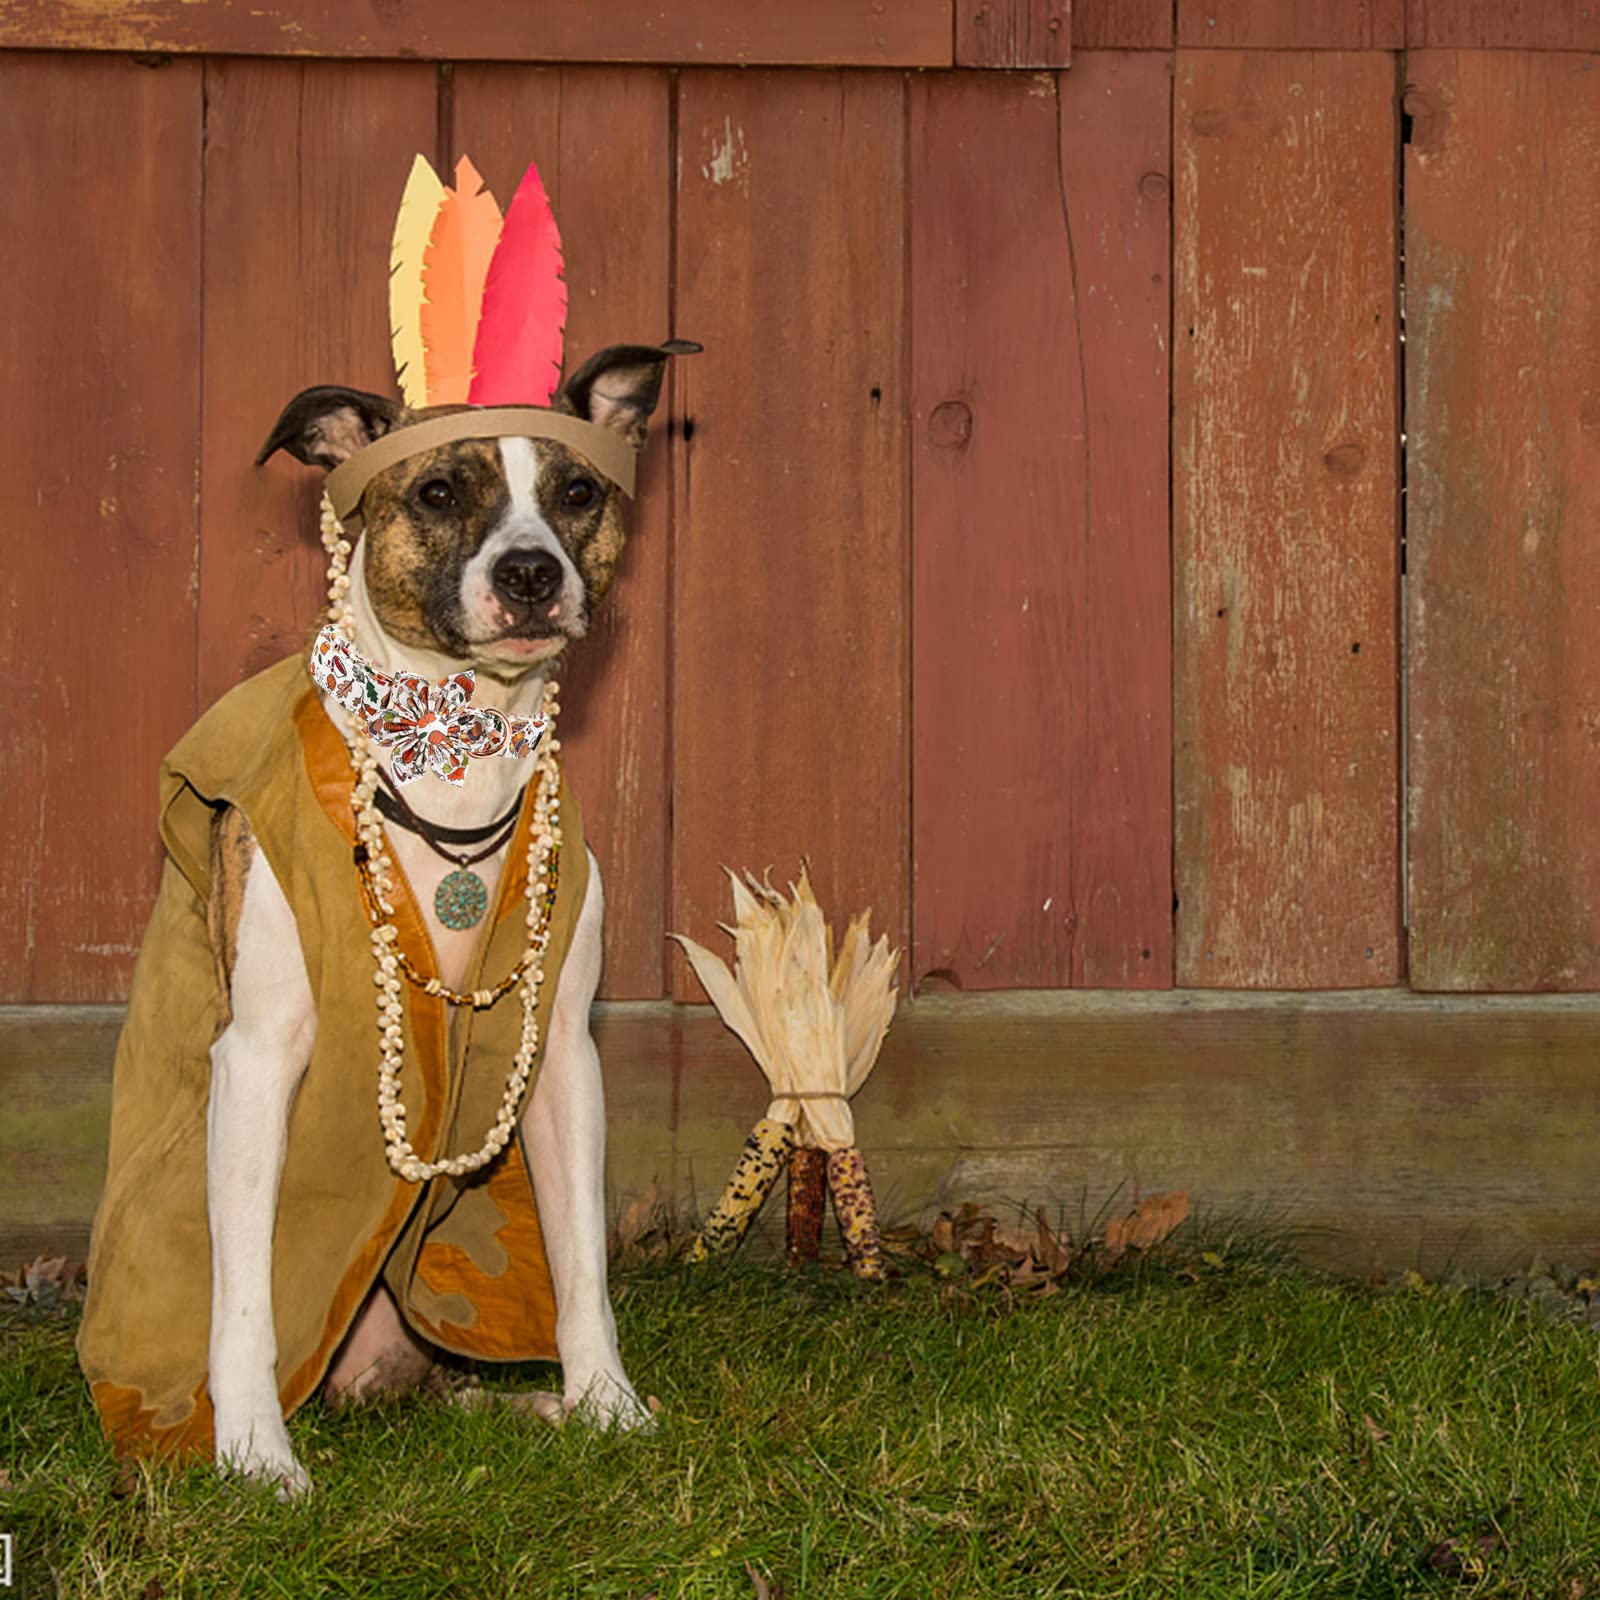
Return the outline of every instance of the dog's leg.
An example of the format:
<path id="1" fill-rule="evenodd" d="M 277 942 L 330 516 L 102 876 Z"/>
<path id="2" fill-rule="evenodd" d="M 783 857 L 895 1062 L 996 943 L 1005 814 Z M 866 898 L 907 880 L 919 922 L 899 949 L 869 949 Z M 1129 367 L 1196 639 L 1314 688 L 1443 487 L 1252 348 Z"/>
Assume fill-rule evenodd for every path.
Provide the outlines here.
<path id="1" fill-rule="evenodd" d="M 222 976 L 226 1024 L 211 1047 L 211 1083 L 207 1125 L 207 1198 L 212 1257 L 212 1293 L 208 1383 L 215 1414 L 216 1456 L 219 1466 L 276 1483 L 280 1499 L 304 1493 L 311 1482 L 293 1453 L 281 1413 L 275 1373 L 277 1354 L 272 1299 L 272 1245 L 290 1102 L 309 1061 L 317 1022 L 293 913 L 241 814 L 232 808 L 220 814 L 213 833 L 211 898 L 207 915 Z"/>
<path id="2" fill-rule="evenodd" d="M 522 1120 L 557 1305 L 557 1346 L 563 1369 L 565 1411 L 581 1413 L 605 1426 L 636 1427 L 651 1421 L 624 1373 L 608 1291 L 604 1188 L 605 1129 L 604 1098 L 599 1059 L 589 1026 L 589 1014 L 600 974 L 603 895 L 598 867 L 590 853 L 587 892 L 550 1013 L 545 1054 L 531 1101 Z"/>

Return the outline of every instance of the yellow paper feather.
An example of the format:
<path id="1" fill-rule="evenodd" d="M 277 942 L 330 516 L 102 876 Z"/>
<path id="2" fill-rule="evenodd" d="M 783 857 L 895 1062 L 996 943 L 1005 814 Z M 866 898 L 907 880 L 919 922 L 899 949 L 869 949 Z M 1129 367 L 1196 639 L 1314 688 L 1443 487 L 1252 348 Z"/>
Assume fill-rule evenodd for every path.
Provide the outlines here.
<path id="1" fill-rule="evenodd" d="M 391 253 L 390 284 L 391 334 L 396 371 L 405 403 L 416 409 L 427 405 L 425 355 L 421 326 L 421 312 L 424 296 L 424 257 L 437 214 L 447 190 L 423 154 L 416 155 L 396 217 Z"/>

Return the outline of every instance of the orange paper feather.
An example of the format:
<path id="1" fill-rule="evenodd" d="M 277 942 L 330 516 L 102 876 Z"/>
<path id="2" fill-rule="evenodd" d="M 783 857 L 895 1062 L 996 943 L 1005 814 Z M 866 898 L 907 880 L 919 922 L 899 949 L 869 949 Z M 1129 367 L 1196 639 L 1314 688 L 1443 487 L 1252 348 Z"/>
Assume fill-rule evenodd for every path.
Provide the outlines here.
<path id="1" fill-rule="evenodd" d="M 490 268 L 503 232 L 499 206 L 465 155 L 456 166 L 454 189 L 447 189 L 436 216 L 424 258 L 424 299 L 419 318 L 426 356 L 428 405 L 466 403 L 473 380 L 473 351 Z"/>
<path id="2" fill-rule="evenodd" d="M 468 398 L 477 405 L 548 404 L 560 380 L 568 291 L 562 278 L 563 264 L 559 231 L 545 190 L 535 166 L 530 164 L 507 212 L 483 289 L 482 309 L 473 356 L 474 373 Z"/>

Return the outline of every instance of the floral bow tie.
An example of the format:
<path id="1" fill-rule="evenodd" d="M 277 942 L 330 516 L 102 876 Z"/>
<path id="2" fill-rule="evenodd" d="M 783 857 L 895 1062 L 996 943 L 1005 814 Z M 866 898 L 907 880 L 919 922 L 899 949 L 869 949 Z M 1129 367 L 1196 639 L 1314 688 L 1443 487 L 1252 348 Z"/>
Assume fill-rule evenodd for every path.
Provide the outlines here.
<path id="1" fill-rule="evenodd" d="M 470 669 L 435 683 L 411 672 L 381 673 L 363 658 L 330 624 L 321 630 L 311 652 L 311 671 L 315 682 L 364 727 L 375 743 L 392 748 L 391 770 L 397 784 L 409 783 L 430 768 L 439 779 L 462 786 L 470 757 L 496 754 L 518 759 L 532 754 L 548 726 L 546 717 L 509 717 L 495 708 L 470 705 L 475 679 Z"/>

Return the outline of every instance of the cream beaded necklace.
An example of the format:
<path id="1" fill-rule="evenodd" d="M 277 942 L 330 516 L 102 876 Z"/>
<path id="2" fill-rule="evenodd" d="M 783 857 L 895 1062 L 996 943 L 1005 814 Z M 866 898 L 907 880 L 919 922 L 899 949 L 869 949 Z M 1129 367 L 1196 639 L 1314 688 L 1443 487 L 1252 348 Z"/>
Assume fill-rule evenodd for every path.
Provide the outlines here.
<path id="1" fill-rule="evenodd" d="M 389 895 L 394 888 L 381 819 L 374 802 L 378 781 L 378 762 L 360 717 L 349 716 L 350 729 L 342 731 L 356 776 L 351 798 L 358 836 L 365 851 L 376 975 L 380 1059 L 378 1104 L 389 1166 L 410 1182 L 425 1182 L 441 1174 L 462 1177 L 492 1162 L 509 1142 L 538 1048 L 537 1002 L 544 979 L 543 960 L 548 947 L 555 885 L 551 869 L 560 852 L 558 740 L 547 736 L 536 753 L 533 821 L 528 851 L 528 948 L 521 963 L 523 1015 L 521 1038 L 497 1117 L 478 1151 L 429 1163 L 418 1158 L 407 1136 L 406 1109 L 399 1096 L 404 1040 L 400 973 L 403 963 Z M 349 602 L 348 560 L 352 547 L 327 495 L 323 495 L 320 536 L 329 557 L 329 621 L 353 644 L 354 614 Z M 423 985 L 425 991 L 457 1004 L 492 1005 L 516 975 L 496 989 L 458 996 L 434 979 Z M 545 681 L 543 715 L 552 721 L 559 710 L 557 683 Z"/>

